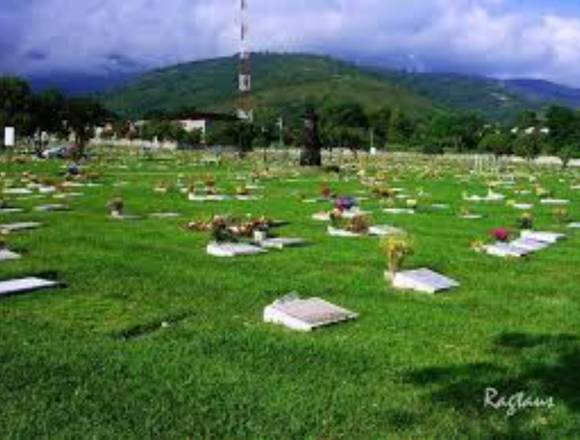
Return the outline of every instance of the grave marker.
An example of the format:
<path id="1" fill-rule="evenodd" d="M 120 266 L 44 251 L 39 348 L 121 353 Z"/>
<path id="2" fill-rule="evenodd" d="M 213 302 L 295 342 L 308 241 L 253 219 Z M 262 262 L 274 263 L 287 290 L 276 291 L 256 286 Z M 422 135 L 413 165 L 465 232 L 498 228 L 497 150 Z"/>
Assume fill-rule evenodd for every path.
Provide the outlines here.
<path id="1" fill-rule="evenodd" d="M 263 315 L 264 322 L 282 325 L 293 330 L 308 332 L 323 327 L 355 319 L 359 316 L 357 314 L 326 301 L 318 298 L 301 299 L 295 296 L 289 296 L 289 297 L 278 300 L 265 308 Z"/>

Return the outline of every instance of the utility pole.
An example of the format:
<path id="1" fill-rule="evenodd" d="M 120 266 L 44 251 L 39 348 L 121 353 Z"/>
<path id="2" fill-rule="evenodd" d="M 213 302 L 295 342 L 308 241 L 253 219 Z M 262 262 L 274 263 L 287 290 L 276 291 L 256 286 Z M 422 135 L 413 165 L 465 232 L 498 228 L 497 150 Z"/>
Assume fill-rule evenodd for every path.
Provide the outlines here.
<path id="1" fill-rule="evenodd" d="M 248 0 L 240 0 L 240 49 L 239 72 L 239 95 L 238 118 L 245 122 L 253 122 L 253 112 L 251 100 L 252 81 L 251 68 L 251 54 L 248 41 L 249 31 Z"/>

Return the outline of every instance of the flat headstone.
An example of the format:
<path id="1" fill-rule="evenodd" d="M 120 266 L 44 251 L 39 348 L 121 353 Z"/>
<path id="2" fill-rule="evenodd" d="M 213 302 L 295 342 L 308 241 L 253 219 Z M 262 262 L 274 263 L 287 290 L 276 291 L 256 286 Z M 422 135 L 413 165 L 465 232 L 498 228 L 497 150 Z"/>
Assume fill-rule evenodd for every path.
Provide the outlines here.
<path id="1" fill-rule="evenodd" d="M 548 243 L 550 244 L 554 244 L 561 240 L 565 238 L 565 234 L 559 233 L 550 232 L 530 231 L 522 231 L 521 236 L 523 238 L 527 238 L 542 242 Z"/>
<path id="2" fill-rule="evenodd" d="M 0 282 L 0 297 L 14 295 L 38 290 L 56 287 L 60 284 L 57 282 L 34 277 L 4 281 Z"/>
<path id="3" fill-rule="evenodd" d="M 44 212 L 58 212 L 67 211 L 71 209 L 66 205 L 58 204 L 49 204 L 47 205 L 43 205 L 35 207 L 36 212 L 37 211 Z"/>
<path id="4" fill-rule="evenodd" d="M 23 222 L 21 223 L 16 223 L 6 224 L 0 225 L 0 230 L 7 232 L 16 232 L 35 229 L 39 228 L 43 224 L 36 222 Z"/>
<path id="5" fill-rule="evenodd" d="M 240 201 L 255 201 L 261 199 L 261 197 L 255 196 L 235 196 L 235 200 Z"/>
<path id="6" fill-rule="evenodd" d="M 520 258 L 525 256 L 531 253 L 529 250 L 517 247 L 510 244 L 504 243 L 497 243 L 490 245 L 484 246 L 484 250 L 488 255 L 493 256 L 504 258 Z"/>
<path id="7" fill-rule="evenodd" d="M 264 309 L 263 317 L 264 322 L 282 325 L 293 330 L 308 332 L 323 327 L 355 319 L 359 316 L 357 314 L 319 298 L 302 299 L 295 297 L 288 298 L 276 301 Z"/>
<path id="8" fill-rule="evenodd" d="M 420 269 L 396 273 L 393 280 L 393 287 L 397 289 L 406 290 L 411 290 L 419 292 L 433 294 L 442 291 L 444 291 L 459 287 L 460 284 L 454 280 L 432 271 L 428 269 Z"/>
<path id="9" fill-rule="evenodd" d="M 32 193 L 31 189 L 25 188 L 8 188 L 3 190 L 3 194 L 8 195 L 31 195 Z"/>
<path id="10" fill-rule="evenodd" d="M 482 219 L 483 217 L 482 215 L 476 214 L 467 214 L 463 215 L 460 215 L 461 220 L 462 219 L 469 220 L 475 220 Z"/>
<path id="11" fill-rule="evenodd" d="M 541 202 L 542 205 L 553 206 L 565 206 L 570 204 L 570 200 L 560 199 L 542 199 Z"/>
<path id="12" fill-rule="evenodd" d="M 155 218 L 161 219 L 172 218 L 176 218 L 181 216 L 181 214 L 177 213 L 168 212 L 166 213 L 154 213 L 150 214 L 150 217 Z"/>
<path id="13" fill-rule="evenodd" d="M 416 214 L 414 209 L 404 208 L 386 208 L 388 209 L 384 209 L 384 212 L 388 214 L 399 215 L 412 215 Z"/>
<path id="14" fill-rule="evenodd" d="M 329 226 L 327 229 L 327 231 L 330 236 L 346 238 L 355 238 L 362 237 L 364 234 L 357 233 L 342 229 L 340 229 Z"/>
<path id="15" fill-rule="evenodd" d="M 189 201 L 200 202 L 213 202 L 224 201 L 228 200 L 228 196 L 218 195 L 207 195 L 203 196 L 193 195 L 189 195 L 188 198 Z"/>
<path id="16" fill-rule="evenodd" d="M 20 213 L 24 212 L 24 210 L 19 208 L 2 208 L 4 209 L 0 209 L 0 214 L 9 214 Z"/>
<path id="17" fill-rule="evenodd" d="M 6 261 L 17 260 L 21 258 L 19 254 L 12 252 L 6 249 L 0 249 L 0 262 Z"/>
<path id="18" fill-rule="evenodd" d="M 404 230 L 388 225 L 380 225 L 376 226 L 370 226 L 368 234 L 374 236 L 381 236 L 398 235 L 406 233 Z"/>
<path id="19" fill-rule="evenodd" d="M 532 204 L 520 203 L 516 203 L 511 206 L 515 209 L 522 210 L 529 210 L 533 209 L 534 205 Z"/>
<path id="20" fill-rule="evenodd" d="M 530 251 L 531 252 L 535 252 L 543 250 L 549 247 L 551 244 L 544 242 L 540 241 L 530 238 L 521 238 L 510 243 L 513 246 Z"/>
<path id="21" fill-rule="evenodd" d="M 573 229 L 580 229 L 580 223 L 570 223 L 568 226 L 568 228 Z"/>
<path id="22" fill-rule="evenodd" d="M 126 215 L 123 214 L 119 215 L 110 215 L 110 218 L 115 220 L 126 221 L 133 221 L 142 219 L 142 217 L 135 215 Z"/>
<path id="23" fill-rule="evenodd" d="M 306 244 L 305 240 L 298 238 L 269 238 L 256 243 L 256 244 L 265 249 L 281 249 L 294 247 L 298 247 L 302 246 Z"/>
<path id="24" fill-rule="evenodd" d="M 451 207 L 447 204 L 433 204 L 431 205 L 432 209 L 439 210 L 446 210 L 450 208 Z"/>
<path id="25" fill-rule="evenodd" d="M 51 194 L 56 192 L 56 187 L 52 186 L 42 186 L 38 187 L 38 192 L 42 194 Z"/>
<path id="26" fill-rule="evenodd" d="M 330 221 L 330 213 L 324 212 L 320 213 L 317 213 L 312 216 L 312 219 L 316 221 L 326 222 Z"/>
<path id="27" fill-rule="evenodd" d="M 207 244 L 206 252 L 210 255 L 215 257 L 226 258 L 231 258 L 241 256 L 257 255 L 266 252 L 265 250 L 257 246 L 241 243 L 214 243 Z"/>

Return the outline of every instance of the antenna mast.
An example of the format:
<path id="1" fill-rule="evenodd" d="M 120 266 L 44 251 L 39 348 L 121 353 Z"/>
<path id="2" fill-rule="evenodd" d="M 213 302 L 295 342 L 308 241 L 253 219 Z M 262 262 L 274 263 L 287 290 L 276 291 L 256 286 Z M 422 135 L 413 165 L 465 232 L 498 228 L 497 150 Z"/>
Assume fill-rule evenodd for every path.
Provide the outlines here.
<path id="1" fill-rule="evenodd" d="M 240 31 L 241 43 L 240 48 L 239 81 L 239 98 L 238 117 L 242 120 L 252 123 L 253 117 L 253 113 L 251 101 L 252 78 L 251 77 L 251 55 L 248 42 L 249 27 L 248 6 L 248 0 L 239 0 L 241 7 L 241 26 Z"/>

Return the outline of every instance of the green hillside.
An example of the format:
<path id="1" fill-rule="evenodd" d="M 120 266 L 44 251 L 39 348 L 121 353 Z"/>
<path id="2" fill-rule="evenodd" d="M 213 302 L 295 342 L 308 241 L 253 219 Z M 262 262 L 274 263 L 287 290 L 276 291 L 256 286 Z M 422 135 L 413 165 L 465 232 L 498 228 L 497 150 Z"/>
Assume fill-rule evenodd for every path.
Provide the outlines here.
<path id="1" fill-rule="evenodd" d="M 441 74 L 435 73 L 417 74 L 389 71 L 382 71 L 383 76 L 389 81 L 393 82 L 439 104 L 452 109 L 464 111 L 477 112 L 494 121 L 513 122 L 521 111 L 527 109 L 540 109 L 545 105 L 542 101 L 532 100 L 514 90 L 504 82 L 495 79 L 455 74 Z"/>
<path id="2" fill-rule="evenodd" d="M 253 56 L 254 100 L 257 111 L 264 113 L 288 113 L 301 106 L 306 99 L 323 100 L 348 100 L 357 102 L 370 109 L 387 105 L 414 116 L 426 115 L 435 108 L 429 99 L 409 90 L 403 85 L 387 80 L 377 73 L 366 71 L 349 64 L 326 57 L 302 55 L 258 54 Z M 147 73 L 128 85 L 102 94 L 102 100 L 108 108 L 124 116 L 139 117 L 152 110 L 173 111 L 187 107 L 207 111 L 234 111 L 237 94 L 237 58 L 229 57 L 179 65 Z"/>

